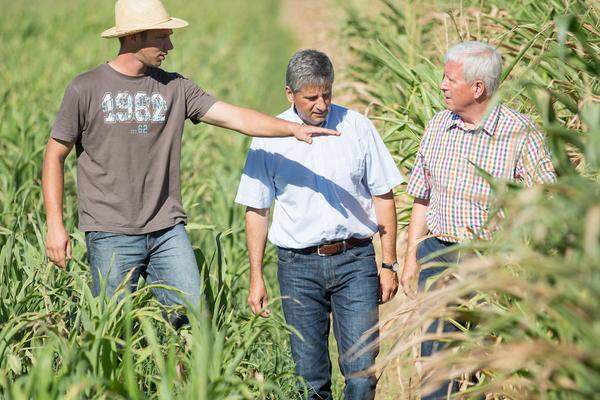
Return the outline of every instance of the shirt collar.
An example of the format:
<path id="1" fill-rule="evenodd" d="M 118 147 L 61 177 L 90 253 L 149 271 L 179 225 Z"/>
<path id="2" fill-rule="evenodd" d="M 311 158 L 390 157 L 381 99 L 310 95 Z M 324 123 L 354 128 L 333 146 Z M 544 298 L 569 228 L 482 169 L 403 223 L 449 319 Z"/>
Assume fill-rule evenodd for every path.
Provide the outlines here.
<path id="1" fill-rule="evenodd" d="M 300 124 L 305 125 L 304 121 L 302 120 L 298 114 L 294 104 L 292 104 L 290 108 L 290 112 L 291 112 L 295 120 L 294 122 L 296 122 Z M 332 115 L 334 106 L 331 103 L 330 109 L 327 115 L 326 120 L 318 127 L 327 127 L 329 123 L 331 116 Z"/>
<path id="2" fill-rule="evenodd" d="M 476 129 L 476 131 L 484 130 L 483 131 L 490 136 L 494 136 L 499 119 L 500 115 L 500 105 L 498 104 L 492 108 L 490 112 L 484 120 L 483 125 Z M 451 112 L 450 119 L 447 129 L 450 129 L 456 126 L 460 128 L 465 131 L 467 131 L 466 127 L 464 122 L 458 114 Z"/>

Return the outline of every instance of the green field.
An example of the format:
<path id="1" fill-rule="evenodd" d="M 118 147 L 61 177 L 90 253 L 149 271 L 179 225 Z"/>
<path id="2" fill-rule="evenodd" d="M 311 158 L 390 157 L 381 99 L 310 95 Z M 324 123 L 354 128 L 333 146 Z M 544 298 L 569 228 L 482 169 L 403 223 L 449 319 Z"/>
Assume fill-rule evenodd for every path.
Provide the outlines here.
<path id="1" fill-rule="evenodd" d="M 40 181 L 43 150 L 66 86 L 73 77 L 115 56 L 119 41 L 100 39 L 99 33 L 114 23 L 112 2 L 38 1 L 26 2 L 4 2 L 0 25 L 4 54 L 0 68 L 0 203 L 0 396 L 8 398 L 188 398 L 192 399 L 295 398 L 293 368 L 287 345 L 287 331 L 276 303 L 274 316 L 267 320 L 253 320 L 246 305 L 247 267 L 243 230 L 243 209 L 232 204 L 249 140 L 241 135 L 203 125 L 186 125 L 181 166 L 184 205 L 190 217 L 188 229 L 201 266 L 213 319 L 198 318 L 191 329 L 176 332 L 162 320 L 160 309 L 146 289 L 129 298 L 123 306 L 134 311 L 121 314 L 119 305 L 91 297 L 83 234 L 76 229 L 76 210 L 74 154 L 69 157 L 66 169 L 65 223 L 74 244 L 73 259 L 66 273 L 45 262 L 43 240 L 45 233 Z M 174 33 L 174 48 L 163 68 L 185 75 L 222 100 L 276 114 L 287 106 L 283 91 L 286 62 L 295 50 L 293 36 L 278 24 L 278 1 L 247 2 L 242 0 L 222 2 L 199 2 L 169 1 L 169 11 L 188 20 L 191 26 Z M 277 287 L 270 287 L 271 298 L 277 298 Z M 269 268 L 270 283 L 275 273 Z"/>
<path id="2" fill-rule="evenodd" d="M 379 389 L 392 398 L 414 398 L 419 391 L 419 377 L 430 376 L 423 383 L 451 377 L 462 380 L 465 397 L 496 394 L 498 398 L 525 399 L 596 399 L 600 390 L 600 312 L 597 304 L 600 294 L 600 114 L 600 11 L 597 2 L 584 0 L 562 1 L 446 1 L 384 0 L 382 14 L 368 19 L 358 10 L 350 14 L 345 32 L 356 59 L 351 67 L 353 80 L 360 82 L 359 99 L 370 106 L 370 117 L 380 122 L 380 131 L 401 169 L 409 172 L 423 133 L 430 118 L 445 107 L 438 85 L 443 73 L 443 55 L 449 45 L 461 40 L 482 40 L 497 46 L 504 58 L 504 70 L 497 100 L 531 117 L 546 136 L 558 177 L 557 184 L 527 189 L 513 183 L 491 181 L 499 202 L 493 206 L 504 211 L 503 228 L 491 242 L 467 242 L 462 245 L 464 251 L 478 256 L 446 272 L 444 278 L 458 277 L 441 289 L 403 303 L 391 312 L 385 344 L 391 348 L 380 361 L 393 363 Z M 414 357 L 420 329 L 439 316 L 459 324 L 464 336 L 449 339 L 449 349 L 418 369 Z M 402 194 L 399 217 L 401 226 L 408 222 L 412 200 Z"/>
<path id="3" fill-rule="evenodd" d="M 468 388 L 471 394 L 496 393 L 500 398 L 591 399 L 600 391 L 600 316 L 597 305 L 600 294 L 600 65 L 600 16 L 597 3 L 588 0 L 419 2 L 414 0 L 387 0 L 376 3 L 382 14 L 368 17 L 361 9 L 348 12 L 344 29 L 338 30 L 345 47 L 352 49 L 352 64 L 339 75 L 350 76 L 358 110 L 368 109 L 402 171 L 408 173 L 427 120 L 444 106 L 438 88 L 444 49 L 458 39 L 483 39 L 499 46 L 504 55 L 506 71 L 498 98 L 530 116 L 547 135 L 559 177 L 557 184 L 527 190 L 505 182 L 493 182 L 507 216 L 503 230 L 491 243 L 466 243 L 465 248 L 478 254 L 477 262 L 455 268 L 460 279 L 444 292 L 424 295 L 416 302 L 398 302 L 380 360 L 393 363 L 380 382 L 380 399 L 416 399 L 418 376 L 413 357 L 418 330 L 435 316 L 465 319 L 464 336 L 452 342 L 451 351 L 442 354 L 424 370 L 447 374 L 449 364 L 459 365 L 477 384 Z M 77 230 L 75 155 L 69 157 L 66 168 L 65 223 L 73 244 L 73 258 L 66 273 L 47 263 L 44 254 L 45 221 L 41 192 L 42 154 L 67 83 L 77 75 L 115 56 L 118 41 L 101 39 L 98 34 L 113 24 L 113 1 L 33 0 L 28 2 L 2 1 L 0 85 L 0 399 L 38 399 L 299 399 L 287 340 L 288 332 L 279 305 L 272 248 L 267 251 L 267 284 L 274 311 L 269 319 L 253 318 L 246 303 L 248 275 L 243 226 L 244 209 L 233 202 L 249 139 L 239 134 L 204 125 L 185 125 L 181 166 L 183 201 L 189 217 L 188 228 L 203 278 L 207 308 L 192 316 L 191 327 L 176 331 L 163 319 L 161 306 L 154 301 L 147 286 L 121 302 L 91 296 L 83 233 Z M 220 99 L 274 114 L 288 106 L 283 93 L 285 65 L 299 43 L 280 21 L 278 0 L 229 0 L 220 2 L 168 0 L 168 10 L 191 24 L 173 35 L 174 48 L 162 68 L 183 74 Z M 399 188 L 401 226 L 407 222 L 411 203 Z M 337 371 L 334 377 L 334 398 L 340 398 L 342 379 Z"/>

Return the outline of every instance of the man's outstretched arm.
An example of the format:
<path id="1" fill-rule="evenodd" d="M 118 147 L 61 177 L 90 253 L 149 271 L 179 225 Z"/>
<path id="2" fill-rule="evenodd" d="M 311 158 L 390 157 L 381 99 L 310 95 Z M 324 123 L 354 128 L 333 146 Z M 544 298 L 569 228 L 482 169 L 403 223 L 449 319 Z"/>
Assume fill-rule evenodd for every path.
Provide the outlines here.
<path id="1" fill-rule="evenodd" d="M 63 200 L 64 178 L 64 163 L 65 159 L 73 147 L 72 143 L 50 138 L 47 144 L 44 159 L 42 173 L 42 185 L 46 215 L 47 226 L 46 247 L 46 251 L 48 259 L 60 267 L 66 270 L 66 260 L 71 258 L 71 247 L 68 234 L 64 228 L 63 219 Z"/>
<path id="2" fill-rule="evenodd" d="M 269 216 L 269 208 L 262 209 L 247 207 L 246 212 L 246 240 L 249 257 L 250 267 L 250 283 L 248 299 L 247 300 L 254 314 L 259 314 L 263 317 L 268 317 L 271 311 L 265 308 L 268 304 L 268 298 L 262 272 L 263 264 L 263 260 L 267 237 Z"/>
<path id="3" fill-rule="evenodd" d="M 270 116 L 251 109 L 235 106 L 218 100 L 207 112 L 201 119 L 203 122 L 228 129 L 234 130 L 249 136 L 262 137 L 284 137 L 293 136 L 297 139 L 308 143 L 312 143 L 312 136 L 321 135 L 339 135 L 340 133 L 329 129 L 299 124 Z"/>

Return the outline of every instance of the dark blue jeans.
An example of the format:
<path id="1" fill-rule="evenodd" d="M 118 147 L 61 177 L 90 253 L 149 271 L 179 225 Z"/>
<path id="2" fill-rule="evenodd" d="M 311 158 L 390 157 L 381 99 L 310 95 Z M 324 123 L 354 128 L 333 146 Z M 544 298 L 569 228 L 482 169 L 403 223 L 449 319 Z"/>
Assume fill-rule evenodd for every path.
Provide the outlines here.
<path id="1" fill-rule="evenodd" d="M 292 355 L 296 365 L 296 373 L 303 378 L 309 390 L 308 399 L 332 399 L 331 388 L 331 362 L 328 349 L 328 340 L 330 328 L 330 312 L 333 317 L 333 328 L 340 354 L 339 364 L 346 383 L 344 394 L 347 400 L 366 400 L 375 398 L 376 379 L 373 375 L 363 376 L 351 376 L 354 374 L 372 366 L 379 351 L 376 347 L 355 358 L 347 352 L 351 349 L 364 348 L 366 343 L 371 343 L 378 338 L 378 331 L 372 334 L 363 343 L 359 340 L 364 333 L 378 324 L 378 300 L 379 284 L 373 244 L 369 244 L 351 248 L 338 255 L 322 257 L 316 254 L 304 254 L 291 250 L 279 248 L 278 253 L 278 277 L 283 298 L 283 309 L 286 321 L 297 330 L 301 337 L 293 334 L 291 338 Z"/>
<path id="2" fill-rule="evenodd" d="M 417 258 L 419 262 L 424 264 L 435 263 L 453 264 L 457 262 L 458 256 L 457 251 L 447 252 L 427 260 L 423 259 L 434 253 L 446 250 L 454 244 L 442 241 L 436 238 L 429 238 L 420 243 L 417 249 Z M 448 394 L 458 392 L 458 382 L 453 380 L 444 383 L 428 395 L 422 396 L 421 400 L 433 400 L 446 399 Z M 419 291 L 426 291 L 425 285 L 429 279 L 443 272 L 448 267 L 441 265 L 427 268 L 421 270 L 418 281 Z M 428 357 L 441 350 L 445 347 L 443 342 L 435 341 L 424 341 L 421 346 L 421 357 Z M 458 331 L 458 328 L 449 322 L 444 322 L 442 332 L 449 332 Z M 427 328 L 427 333 L 435 333 L 438 329 L 439 321 L 435 321 Z"/>
<path id="3" fill-rule="evenodd" d="M 144 276 L 148 284 L 161 284 L 171 286 L 181 291 L 181 293 L 163 288 L 154 288 L 153 293 L 160 302 L 166 305 L 187 304 L 198 307 L 200 295 L 200 280 L 199 273 L 193 250 L 183 224 L 179 224 L 169 228 L 146 234 L 133 235 L 95 231 L 85 233 L 88 256 L 92 274 L 92 291 L 95 296 L 99 295 L 101 287 L 101 278 L 106 282 L 106 293 L 109 297 L 113 295 L 130 272 L 131 274 L 125 288 L 130 291 L 136 290 L 140 275 Z M 185 317 L 181 316 L 171 317 L 172 321 L 176 326 L 185 322 Z"/>

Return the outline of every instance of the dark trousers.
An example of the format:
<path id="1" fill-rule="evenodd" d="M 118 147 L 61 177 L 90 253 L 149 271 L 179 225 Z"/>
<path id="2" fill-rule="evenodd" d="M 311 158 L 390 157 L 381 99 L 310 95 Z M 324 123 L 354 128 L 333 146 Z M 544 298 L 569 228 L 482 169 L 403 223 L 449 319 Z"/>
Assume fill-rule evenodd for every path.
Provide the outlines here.
<path id="1" fill-rule="evenodd" d="M 309 391 L 308 399 L 332 399 L 331 386 L 331 363 L 328 347 L 328 340 L 330 328 L 330 313 L 333 317 L 333 328 L 340 354 L 339 365 L 345 380 L 344 398 L 348 400 L 365 400 L 374 399 L 376 380 L 373 375 L 357 376 L 352 375 L 373 365 L 378 352 L 378 348 L 373 348 L 354 358 L 348 351 L 355 346 L 359 349 L 365 347 L 365 343 L 373 343 L 378 337 L 378 331 L 371 334 L 364 343 L 359 340 L 364 333 L 378 324 L 378 276 L 373 245 L 369 243 L 364 245 L 351 248 L 338 255 L 322 257 L 316 254 L 303 254 L 296 251 L 279 248 L 278 253 L 278 278 L 280 285 L 285 319 L 300 335 L 292 334 L 291 339 L 292 355 L 296 365 L 296 373 L 304 379 Z"/>
<path id="2" fill-rule="evenodd" d="M 429 238 L 420 243 L 417 249 L 417 259 L 420 264 L 435 263 L 453 264 L 457 262 L 458 254 L 456 251 L 439 255 L 429 258 L 428 256 L 441 251 L 445 251 L 455 244 L 442 241 L 436 238 Z M 450 381 L 446 381 L 432 392 L 422 397 L 422 400 L 433 400 L 446 399 L 449 394 L 457 392 L 459 388 L 458 382 L 454 380 Z M 418 281 L 419 291 L 425 291 L 427 280 L 443 272 L 448 267 L 439 265 L 421 270 Z M 445 343 L 437 341 L 424 341 L 421 346 L 421 357 L 428 357 L 441 350 L 445 347 Z M 446 321 L 442 328 L 442 332 L 449 332 L 458 331 L 458 328 L 451 323 Z M 438 331 L 440 321 L 435 321 L 427 328 L 427 333 L 434 333 Z"/>

